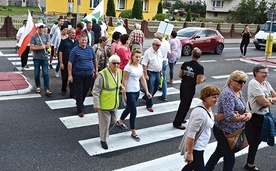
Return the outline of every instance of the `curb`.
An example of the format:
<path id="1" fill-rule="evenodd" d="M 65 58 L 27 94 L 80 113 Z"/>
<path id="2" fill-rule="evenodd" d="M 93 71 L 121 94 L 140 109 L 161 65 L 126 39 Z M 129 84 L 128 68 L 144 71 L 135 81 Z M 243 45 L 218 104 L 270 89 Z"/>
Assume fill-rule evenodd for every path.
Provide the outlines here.
<path id="1" fill-rule="evenodd" d="M 241 62 L 252 64 L 257 65 L 255 64 L 260 64 L 260 62 L 250 60 L 246 60 L 246 58 L 244 59 L 240 59 Z M 274 66 L 269 64 L 265 64 L 267 67 L 272 68 L 276 68 L 276 66 Z"/>
<path id="2" fill-rule="evenodd" d="M 32 85 L 30 84 L 25 76 L 20 73 L 17 74 L 20 74 L 22 76 L 24 76 L 23 77 L 28 85 L 28 87 L 24 89 L 15 90 L 5 91 L 0 91 L 0 96 L 14 95 L 25 94 L 29 92 L 33 89 Z"/>

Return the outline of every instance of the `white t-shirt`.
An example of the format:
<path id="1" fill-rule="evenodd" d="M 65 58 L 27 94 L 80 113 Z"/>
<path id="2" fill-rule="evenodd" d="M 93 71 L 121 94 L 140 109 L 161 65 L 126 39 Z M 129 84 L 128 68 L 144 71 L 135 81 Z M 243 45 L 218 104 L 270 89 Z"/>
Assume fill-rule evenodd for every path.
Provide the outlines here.
<path id="1" fill-rule="evenodd" d="M 271 92 L 273 89 L 270 84 L 270 83 L 266 81 L 265 80 L 264 85 L 261 85 L 254 77 L 248 84 L 248 101 L 250 104 L 250 108 L 247 102 L 247 109 L 250 109 L 248 110 L 252 112 L 250 113 L 255 113 L 264 115 L 269 112 L 269 107 L 264 107 L 259 104 L 256 99 L 256 97 L 260 96 L 264 96 L 265 98 L 272 97 Z"/>
<path id="2" fill-rule="evenodd" d="M 115 28 L 112 33 L 112 34 L 117 31 L 118 32 L 120 32 L 123 36 L 123 34 L 127 34 L 127 32 L 124 26 L 120 25 L 116 27 Z"/>
<path id="3" fill-rule="evenodd" d="M 207 120 L 206 124 L 203 128 L 203 132 L 202 133 L 197 140 L 195 144 L 193 149 L 198 151 L 205 150 L 207 146 L 211 136 L 211 128 L 213 127 L 214 123 L 213 111 L 209 112 L 211 116 L 211 119 L 209 116 L 207 112 L 203 109 L 199 107 L 196 107 L 191 113 L 190 119 L 191 118 L 193 118 L 191 126 L 192 126 L 195 124 L 196 127 L 201 126 L 199 125 L 203 123 L 203 119 L 206 118 L 207 118 Z M 202 105 L 200 106 L 203 106 L 203 104 L 201 103 Z M 205 116 L 203 115 L 207 115 L 207 117 Z M 191 121 L 192 120 L 188 121 L 191 122 Z M 193 117 L 191 116 L 194 115 Z"/>
<path id="4" fill-rule="evenodd" d="M 21 37 L 24 32 L 25 28 L 25 26 L 24 26 L 22 27 L 18 30 L 18 31 L 16 35 L 16 37 L 19 37 L 19 41 Z M 18 40 L 17 46 L 21 47 L 19 46 L 21 46 L 21 43 L 20 45 Z"/>
<path id="5" fill-rule="evenodd" d="M 107 28 L 106 24 L 103 22 L 102 25 L 100 25 L 102 31 L 101 32 L 101 36 L 106 36 Z"/>
<path id="6" fill-rule="evenodd" d="M 126 70 L 129 74 L 129 76 L 126 83 L 126 92 L 138 92 L 140 89 L 140 85 L 139 80 L 142 76 L 143 72 L 143 68 L 141 64 L 140 63 L 138 67 L 136 67 L 132 65 L 127 64 L 124 69 L 125 72 Z"/>
<path id="7" fill-rule="evenodd" d="M 168 63 L 167 53 L 171 53 L 170 45 L 168 41 L 167 40 L 163 38 L 162 42 L 161 43 L 160 49 L 162 54 L 163 60 L 164 62 L 165 60 L 167 65 Z"/>

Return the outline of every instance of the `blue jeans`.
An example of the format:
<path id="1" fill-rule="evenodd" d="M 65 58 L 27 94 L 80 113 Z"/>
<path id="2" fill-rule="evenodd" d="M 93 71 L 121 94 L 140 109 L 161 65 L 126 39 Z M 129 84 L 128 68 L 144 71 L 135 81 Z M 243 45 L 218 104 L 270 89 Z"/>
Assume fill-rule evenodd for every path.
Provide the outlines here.
<path id="1" fill-rule="evenodd" d="M 49 90 L 49 83 L 48 66 L 48 59 L 37 59 L 33 58 L 34 68 L 34 75 L 36 87 L 41 87 L 40 78 L 40 67 L 42 67 L 42 72 L 44 83 L 44 88 L 46 90 L 44 91 Z"/>
<path id="2" fill-rule="evenodd" d="M 193 150 L 193 162 L 188 164 L 183 167 L 182 171 L 193 171 L 191 170 L 198 171 L 206 171 L 204 163 L 204 151 L 201 151 Z"/>
<path id="3" fill-rule="evenodd" d="M 125 120 L 125 119 L 128 115 L 130 112 L 130 118 L 129 123 L 130 121 L 130 127 L 131 129 L 135 129 L 135 122 L 137 113 L 136 104 L 139 97 L 139 91 L 137 92 L 126 92 L 127 99 L 126 103 L 127 105 L 120 118 L 121 120 Z"/>
<path id="4" fill-rule="evenodd" d="M 147 84 L 149 93 L 152 95 L 153 98 L 154 95 L 157 91 L 159 86 L 160 80 L 160 73 L 158 72 L 147 71 L 149 78 L 149 80 L 147 80 Z M 147 96 L 146 97 L 146 104 L 147 108 L 152 108 L 153 104 L 153 102 L 152 98 L 150 99 L 149 100 Z"/>
<path id="5" fill-rule="evenodd" d="M 167 98 L 167 86 L 166 75 L 167 61 L 163 61 L 162 72 L 163 76 L 162 91 L 162 98 Z"/>
<path id="6" fill-rule="evenodd" d="M 170 79 L 172 80 L 174 77 L 174 67 L 176 63 L 176 62 L 172 63 L 169 63 L 169 67 L 170 71 L 169 70 Z"/>
<path id="7" fill-rule="evenodd" d="M 84 110 L 84 105 L 83 103 L 88 92 L 92 84 L 92 75 L 86 76 L 74 74 L 73 80 L 75 87 L 76 102 L 77 106 L 77 111 L 78 113 L 82 113 Z"/>
<path id="8" fill-rule="evenodd" d="M 206 169 L 207 171 L 211 171 L 214 170 L 215 166 L 221 157 L 223 157 L 224 162 L 223 165 L 223 171 L 233 171 L 233 169 L 235 162 L 235 156 L 233 152 L 231 150 L 226 138 L 221 130 L 215 126 L 213 128 L 213 132 L 215 137 L 217 141 L 217 146 L 214 152 L 209 159 L 206 165 Z"/>
<path id="9" fill-rule="evenodd" d="M 58 62 L 56 66 L 56 67 L 55 71 L 58 72 L 59 72 L 60 67 L 60 63 L 59 58 L 57 55 Z"/>

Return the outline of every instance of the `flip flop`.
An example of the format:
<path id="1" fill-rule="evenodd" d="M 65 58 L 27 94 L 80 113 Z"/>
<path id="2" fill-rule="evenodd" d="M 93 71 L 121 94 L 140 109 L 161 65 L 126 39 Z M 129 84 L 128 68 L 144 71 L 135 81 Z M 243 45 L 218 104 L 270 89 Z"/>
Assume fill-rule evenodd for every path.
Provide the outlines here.
<path id="1" fill-rule="evenodd" d="M 40 87 L 37 87 L 36 89 L 36 93 L 40 93 L 41 91 Z"/>

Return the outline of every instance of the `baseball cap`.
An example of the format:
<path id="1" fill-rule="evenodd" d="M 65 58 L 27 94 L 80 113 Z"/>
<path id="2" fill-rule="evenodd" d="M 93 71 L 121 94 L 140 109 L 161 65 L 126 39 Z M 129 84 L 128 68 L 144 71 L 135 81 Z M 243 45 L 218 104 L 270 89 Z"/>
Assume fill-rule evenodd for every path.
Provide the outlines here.
<path id="1" fill-rule="evenodd" d="M 159 39 L 163 39 L 163 37 L 162 33 L 156 32 L 154 35 L 154 37 Z"/>
<path id="2" fill-rule="evenodd" d="M 36 26 L 38 28 L 42 26 L 45 27 L 47 26 L 45 24 L 40 22 L 41 23 L 37 23 Z"/>

